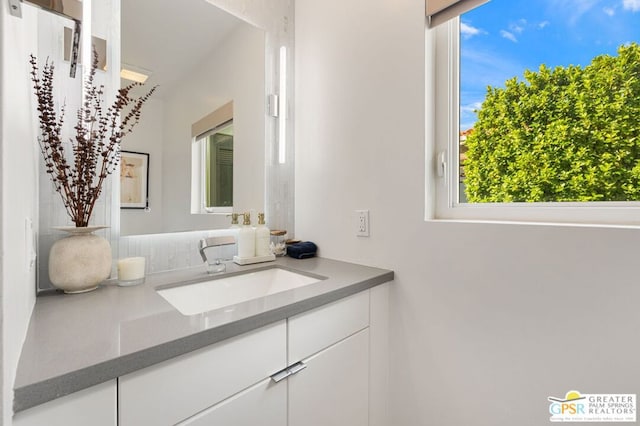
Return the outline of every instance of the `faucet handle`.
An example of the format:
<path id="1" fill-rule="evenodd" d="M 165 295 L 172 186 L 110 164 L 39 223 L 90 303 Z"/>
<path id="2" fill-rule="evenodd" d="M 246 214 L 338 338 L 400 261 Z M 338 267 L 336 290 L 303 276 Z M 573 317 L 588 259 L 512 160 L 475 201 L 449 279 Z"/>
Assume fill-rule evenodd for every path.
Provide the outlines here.
<path id="1" fill-rule="evenodd" d="M 209 263 L 205 254 L 205 250 L 209 247 L 216 246 L 231 245 L 236 243 L 235 236 L 219 236 L 217 237 L 210 237 L 201 239 L 199 243 L 199 251 L 204 262 Z"/>
<path id="2" fill-rule="evenodd" d="M 217 237 L 212 237 L 204 238 L 200 240 L 200 248 L 206 248 L 212 246 L 230 245 L 236 243 L 235 236 L 219 236 Z"/>

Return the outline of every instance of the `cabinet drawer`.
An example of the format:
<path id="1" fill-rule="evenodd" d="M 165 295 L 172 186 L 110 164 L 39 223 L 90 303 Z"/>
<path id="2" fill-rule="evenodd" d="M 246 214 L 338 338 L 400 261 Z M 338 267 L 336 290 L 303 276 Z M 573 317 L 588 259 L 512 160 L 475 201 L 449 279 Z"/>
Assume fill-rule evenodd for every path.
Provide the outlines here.
<path id="1" fill-rule="evenodd" d="M 193 415 L 258 382 L 286 366 L 286 322 L 282 321 L 275 324 L 221 342 L 121 377 L 119 381 L 118 395 L 119 405 L 119 426 L 162 425 L 172 425 Z"/>
<path id="2" fill-rule="evenodd" d="M 369 326 L 369 289 L 351 296 L 302 314 L 289 318 L 288 323 L 289 330 L 288 349 L 288 360 L 289 364 L 297 362 Z"/>

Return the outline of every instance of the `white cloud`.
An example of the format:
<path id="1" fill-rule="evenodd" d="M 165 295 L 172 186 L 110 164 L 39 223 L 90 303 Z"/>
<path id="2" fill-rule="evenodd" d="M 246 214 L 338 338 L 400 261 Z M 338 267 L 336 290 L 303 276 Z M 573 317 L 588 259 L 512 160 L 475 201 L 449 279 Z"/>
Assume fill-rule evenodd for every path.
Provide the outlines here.
<path id="1" fill-rule="evenodd" d="M 527 22 L 525 19 L 521 19 L 516 22 L 509 25 L 509 28 L 512 33 L 515 33 L 520 34 L 524 31 L 526 26 L 527 26 Z"/>
<path id="2" fill-rule="evenodd" d="M 464 22 L 462 22 L 460 27 L 460 31 L 463 36 L 463 37 L 467 39 L 477 35 L 485 33 L 483 31 Z"/>
<path id="3" fill-rule="evenodd" d="M 623 0 L 623 7 L 625 10 L 629 10 L 633 12 L 637 12 L 640 11 L 640 0 Z"/>
<path id="4" fill-rule="evenodd" d="M 461 105 L 460 108 L 461 112 L 474 113 L 482 107 L 482 101 L 475 101 L 467 105 Z"/>
<path id="5" fill-rule="evenodd" d="M 517 43 L 517 39 L 514 34 L 505 30 L 501 30 L 500 33 L 500 35 L 504 38 L 509 40 L 515 43 Z"/>
<path id="6" fill-rule="evenodd" d="M 539 23 L 538 22 L 537 27 L 539 29 L 543 29 L 550 25 L 550 22 L 548 21 L 543 21 Z"/>
<path id="7" fill-rule="evenodd" d="M 524 31 L 524 27 L 516 25 L 517 24 L 511 24 L 509 27 L 510 31 L 514 33 L 520 34 Z"/>
<path id="8" fill-rule="evenodd" d="M 592 10 L 602 0 L 548 0 L 549 12 L 556 16 L 561 17 L 571 26 L 576 25 L 584 15 Z M 633 0 L 636 1 L 640 0 Z"/>
<path id="9" fill-rule="evenodd" d="M 607 15 L 611 17 L 613 17 L 615 14 L 615 9 L 613 8 L 605 7 L 604 9 L 603 7 L 603 12 Z"/>

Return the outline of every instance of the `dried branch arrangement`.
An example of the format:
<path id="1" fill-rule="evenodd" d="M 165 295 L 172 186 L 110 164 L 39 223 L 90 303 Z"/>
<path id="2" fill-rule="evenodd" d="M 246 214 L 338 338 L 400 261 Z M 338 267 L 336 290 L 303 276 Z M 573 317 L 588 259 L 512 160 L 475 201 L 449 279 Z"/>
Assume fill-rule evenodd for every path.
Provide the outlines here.
<path id="1" fill-rule="evenodd" d="M 31 55 L 32 79 L 37 100 L 41 134 L 38 139 L 45 162 L 46 173 L 50 174 L 56 191 L 61 195 L 66 210 L 76 227 L 87 227 L 95 205 L 101 193 L 105 179 L 115 171 L 120 160 L 120 145 L 123 137 L 131 132 L 140 119 L 142 107 L 156 89 L 156 85 L 141 97 L 132 97 L 131 92 L 135 87 L 144 85 L 135 82 L 119 90 L 113 105 L 105 109 L 103 105 L 104 86 L 96 86 L 94 82 L 98 61 L 98 54 L 94 51 L 91 70 L 84 84 L 85 95 L 82 106 L 77 112 L 77 123 L 75 127 L 75 137 L 70 139 L 73 152 L 72 158 L 67 158 L 62 138 L 65 109 L 63 104 L 58 115 L 53 94 L 54 72 L 54 64 L 47 60 L 40 75 L 36 56 Z"/>

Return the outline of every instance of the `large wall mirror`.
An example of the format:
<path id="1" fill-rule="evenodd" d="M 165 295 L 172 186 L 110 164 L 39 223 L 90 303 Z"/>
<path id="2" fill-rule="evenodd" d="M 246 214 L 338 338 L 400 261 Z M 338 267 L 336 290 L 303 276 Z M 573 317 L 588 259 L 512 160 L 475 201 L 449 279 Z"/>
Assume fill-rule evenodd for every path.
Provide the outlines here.
<path id="1" fill-rule="evenodd" d="M 123 140 L 122 150 L 145 155 L 148 160 L 148 179 L 142 174 L 136 178 L 148 193 L 148 207 L 120 209 L 120 235 L 153 234 L 229 227 L 231 220 L 217 209 L 193 210 L 193 180 L 201 178 L 192 169 L 194 143 L 198 138 L 191 127 L 228 103 L 233 103 L 233 134 L 232 172 L 218 173 L 208 172 L 200 175 L 232 176 L 232 193 L 226 197 L 233 200 L 233 211 L 258 210 L 265 209 L 265 67 L 265 31 L 239 19 L 204 0 L 184 0 L 171 2 L 152 0 L 121 1 L 121 65 L 123 69 L 148 76 L 147 85 L 159 85 L 159 89 L 143 108 L 142 119 L 134 131 Z M 123 79 L 123 86 L 131 82 Z"/>

